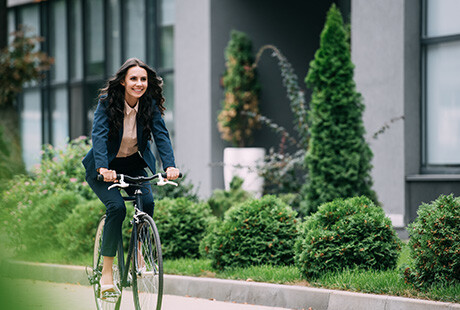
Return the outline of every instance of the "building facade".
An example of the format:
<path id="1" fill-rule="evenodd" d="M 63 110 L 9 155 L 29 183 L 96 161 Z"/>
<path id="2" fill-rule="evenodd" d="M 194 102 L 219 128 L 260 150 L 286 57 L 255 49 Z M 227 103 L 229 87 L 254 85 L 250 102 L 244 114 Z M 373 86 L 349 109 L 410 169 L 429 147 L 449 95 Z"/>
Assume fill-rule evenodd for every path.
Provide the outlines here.
<path id="1" fill-rule="evenodd" d="M 26 85 L 24 92 L 19 99 L 19 108 L 21 113 L 22 145 L 24 152 L 24 160 L 28 168 L 40 160 L 41 144 L 63 145 L 70 139 L 90 134 L 98 90 L 104 86 L 104 81 L 115 72 L 126 59 L 136 56 L 155 68 L 165 81 L 166 112 L 165 119 L 170 129 L 174 132 L 173 120 L 174 84 L 173 44 L 174 18 L 175 9 L 173 0 L 146 1 L 142 0 L 75 0 L 21 1 L 8 1 L 8 28 L 9 34 L 21 26 L 25 26 L 29 35 L 39 35 L 45 39 L 40 48 L 54 58 L 54 64 L 42 83 Z"/>
<path id="2" fill-rule="evenodd" d="M 55 58 L 56 63 L 45 81 L 38 85 L 28 85 L 19 99 L 22 119 L 22 132 L 25 160 L 29 166 L 39 159 L 35 157 L 42 143 L 63 144 L 67 139 L 89 134 L 97 91 L 105 80 L 129 57 L 139 57 L 155 68 L 165 81 L 165 93 L 167 108 L 166 121 L 171 132 L 178 164 L 203 197 L 209 196 L 214 188 L 223 188 L 222 156 L 225 145 L 217 130 L 216 120 L 221 104 L 223 91 L 219 81 L 225 69 L 224 51 L 232 29 L 243 31 L 253 40 L 254 52 L 267 43 L 277 46 L 292 64 L 301 82 L 306 76 L 309 64 L 319 45 L 319 35 L 323 27 L 327 11 L 332 3 L 337 4 L 346 20 L 351 22 L 351 46 L 358 92 L 362 93 L 366 107 L 364 118 L 368 140 L 374 153 L 373 168 L 374 187 L 385 211 L 396 227 L 404 227 L 415 218 L 417 209 L 422 201 L 429 202 L 441 194 L 460 194 L 460 119 L 460 80 L 457 69 L 460 65 L 460 22 L 453 16 L 460 8 L 459 2 L 454 0 L 367 0 L 317 1 L 205 0 L 54 0 L 40 2 L 9 0 L 8 27 L 11 31 L 20 24 L 27 24 L 47 39 L 41 48 Z M 276 60 L 267 53 L 262 56 L 258 69 L 261 89 L 260 112 L 287 128 L 292 128 L 292 117 Z M 256 146 L 275 147 L 280 141 L 269 129 L 262 129 L 255 135 Z M 305 90 L 308 101 L 310 92 Z"/>
<path id="3" fill-rule="evenodd" d="M 460 79 L 457 73 L 460 65 L 460 22 L 453 16 L 460 8 L 460 2 L 453 0 L 441 0 L 371 1 L 352 0 L 351 4 L 352 36 L 352 57 L 356 67 L 355 74 L 358 89 L 365 99 L 366 109 L 364 119 L 368 133 L 377 132 L 382 126 L 389 125 L 385 133 L 370 142 L 374 155 L 374 165 L 373 174 L 376 190 L 386 212 L 392 218 L 394 226 L 403 226 L 415 219 L 417 210 L 422 202 L 430 202 L 442 194 L 460 195 L 460 153 L 458 149 L 460 145 Z"/>

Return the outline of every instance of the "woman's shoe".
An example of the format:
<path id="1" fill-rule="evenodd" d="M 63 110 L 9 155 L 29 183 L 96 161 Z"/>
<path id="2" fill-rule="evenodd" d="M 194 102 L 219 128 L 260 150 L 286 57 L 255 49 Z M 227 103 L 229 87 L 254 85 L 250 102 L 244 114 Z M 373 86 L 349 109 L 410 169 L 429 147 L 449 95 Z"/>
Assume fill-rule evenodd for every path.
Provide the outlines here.
<path id="1" fill-rule="evenodd" d="M 117 286 L 113 284 L 109 284 L 105 285 L 101 285 L 101 298 L 102 300 L 113 301 L 113 299 L 116 303 L 116 299 L 121 295 L 121 293 Z"/>

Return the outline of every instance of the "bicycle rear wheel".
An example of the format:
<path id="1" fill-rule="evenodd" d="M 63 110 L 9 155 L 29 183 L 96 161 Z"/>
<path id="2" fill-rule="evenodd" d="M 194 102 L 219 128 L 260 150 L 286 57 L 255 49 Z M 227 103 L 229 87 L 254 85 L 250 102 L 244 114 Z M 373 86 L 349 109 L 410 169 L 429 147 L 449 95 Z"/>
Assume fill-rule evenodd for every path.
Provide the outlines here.
<path id="1" fill-rule="evenodd" d="M 98 310 L 117 310 L 120 308 L 121 300 L 121 295 L 117 300 L 101 299 L 100 282 L 102 272 L 103 258 L 101 254 L 102 238 L 106 215 L 104 215 L 99 222 L 98 227 L 96 232 L 94 248 L 93 257 L 93 278 L 92 282 L 96 305 Z M 118 255 L 119 251 L 118 251 L 114 260 L 113 269 L 113 278 L 114 284 L 118 286 L 121 293 L 122 289 L 120 283 L 120 271 L 119 267 L 121 263 L 119 262 L 119 258 L 124 259 Z"/>
<path id="2" fill-rule="evenodd" d="M 133 289 L 133 297 L 135 306 L 137 310 L 160 310 L 161 308 L 163 293 L 163 266 L 160 239 L 158 231 L 154 222 L 150 216 L 146 215 L 142 219 L 138 225 L 137 238 L 137 245 L 138 249 L 137 253 L 133 253 L 133 263 L 131 269 Z"/>

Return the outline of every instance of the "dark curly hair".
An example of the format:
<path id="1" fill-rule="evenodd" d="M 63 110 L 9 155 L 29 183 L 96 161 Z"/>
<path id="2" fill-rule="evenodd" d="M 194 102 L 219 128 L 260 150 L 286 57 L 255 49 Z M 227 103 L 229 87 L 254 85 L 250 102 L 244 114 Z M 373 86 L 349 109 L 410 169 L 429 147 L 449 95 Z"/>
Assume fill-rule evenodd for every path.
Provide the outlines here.
<path id="1" fill-rule="evenodd" d="M 137 66 L 146 70 L 148 83 L 147 90 L 139 99 L 139 109 L 137 115 L 137 121 L 143 124 L 143 137 L 148 137 L 149 141 L 151 138 L 151 123 L 154 113 L 153 101 L 157 105 L 160 112 L 163 116 L 165 111 L 163 92 L 163 81 L 161 77 L 157 76 L 156 72 L 142 61 L 136 58 L 130 58 L 121 66 L 114 76 L 109 79 L 104 87 L 100 89 L 98 99 L 107 101 L 108 114 L 109 118 L 109 139 L 117 137 L 121 129 L 124 116 L 125 87 L 120 83 L 124 80 L 128 70 L 132 67 Z"/>

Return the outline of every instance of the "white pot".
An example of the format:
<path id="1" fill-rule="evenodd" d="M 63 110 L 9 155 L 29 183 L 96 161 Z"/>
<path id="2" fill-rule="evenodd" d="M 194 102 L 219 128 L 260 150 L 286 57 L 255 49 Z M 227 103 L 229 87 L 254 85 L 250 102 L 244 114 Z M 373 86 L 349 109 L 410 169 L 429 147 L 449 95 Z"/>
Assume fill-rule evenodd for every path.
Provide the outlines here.
<path id="1" fill-rule="evenodd" d="M 224 182 L 226 191 L 230 189 L 230 183 L 234 176 L 240 176 L 244 181 L 242 187 L 245 190 L 254 194 L 258 198 L 262 197 L 264 178 L 258 175 L 257 166 L 263 163 L 265 154 L 265 148 L 245 148 L 247 147 L 240 148 L 230 147 L 224 149 Z"/>

